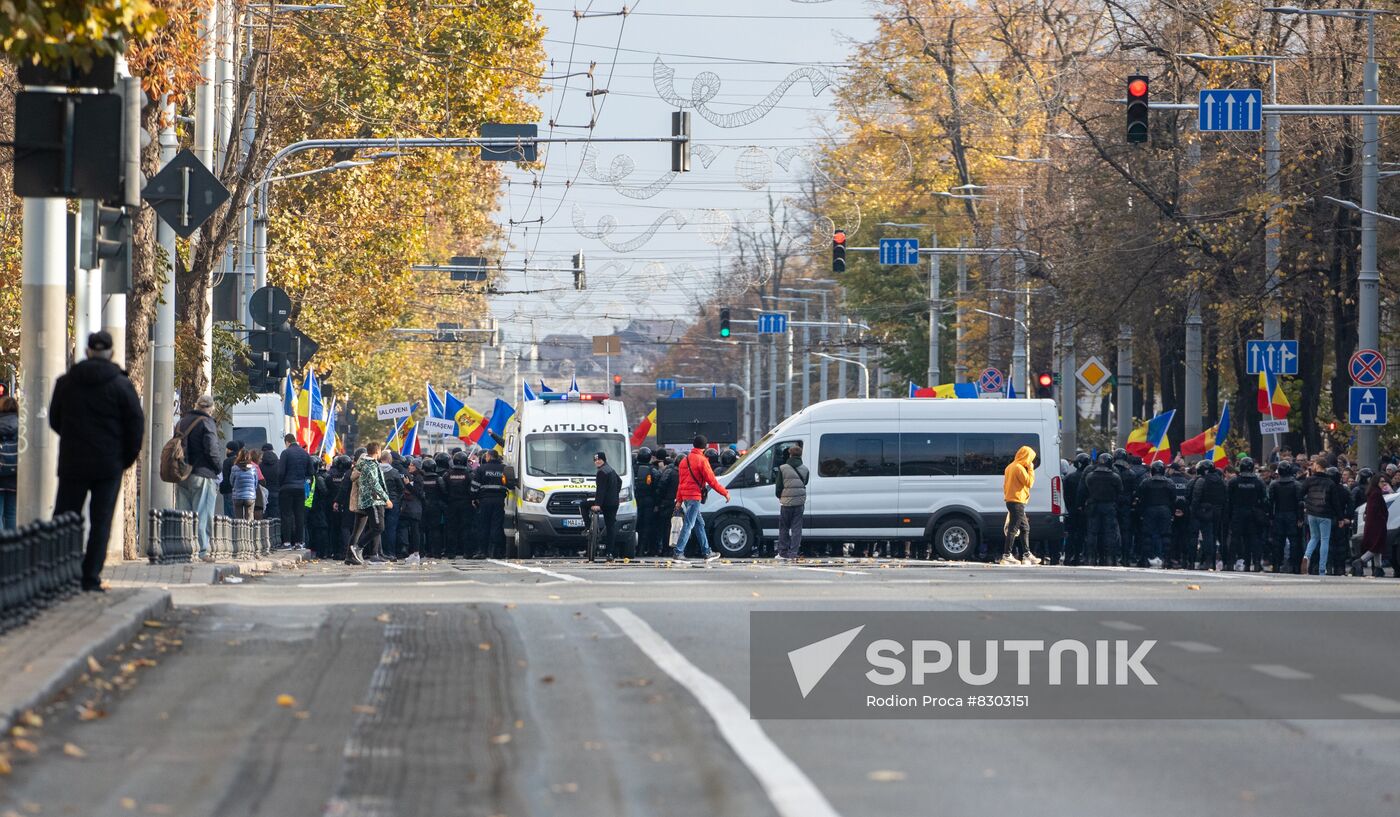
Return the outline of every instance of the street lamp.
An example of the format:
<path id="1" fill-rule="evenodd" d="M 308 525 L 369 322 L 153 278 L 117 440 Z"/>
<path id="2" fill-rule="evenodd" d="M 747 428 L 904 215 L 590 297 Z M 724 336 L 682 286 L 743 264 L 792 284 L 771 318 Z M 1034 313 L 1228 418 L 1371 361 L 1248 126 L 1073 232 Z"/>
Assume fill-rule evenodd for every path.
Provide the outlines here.
<path id="1" fill-rule="evenodd" d="M 1343 207 L 1343 208 L 1357 212 L 1390 222 L 1400 223 L 1400 217 L 1376 211 L 1369 211 L 1354 202 L 1324 195 L 1319 198 Z"/>
<path id="2" fill-rule="evenodd" d="M 841 357 L 820 352 L 811 353 L 819 357 L 836 361 L 851 364 L 859 367 L 862 373 L 862 389 L 863 399 L 869 399 L 869 388 L 870 382 L 868 369 L 865 364 L 850 358 Z"/>
<path id="3" fill-rule="evenodd" d="M 366 160 L 344 160 L 325 167 L 268 178 L 265 183 L 309 176 L 370 165 L 375 162 Z"/>
<path id="4" fill-rule="evenodd" d="M 1362 178 L 1361 225 L 1361 255 L 1358 273 L 1358 348 L 1379 348 L 1379 275 L 1377 261 L 1377 236 L 1379 115 L 1373 110 L 1363 114 Z M 1367 53 L 1363 73 L 1363 105 L 1374 106 L 1379 104 L 1379 71 L 1375 55 L 1376 16 L 1395 14 L 1388 10 L 1365 8 L 1304 9 L 1293 6 L 1267 7 L 1263 11 L 1277 14 L 1326 16 L 1365 22 L 1367 31 Z M 1364 465 L 1374 465 L 1378 460 L 1378 430 L 1376 426 L 1364 425 L 1357 429 L 1358 460 Z"/>

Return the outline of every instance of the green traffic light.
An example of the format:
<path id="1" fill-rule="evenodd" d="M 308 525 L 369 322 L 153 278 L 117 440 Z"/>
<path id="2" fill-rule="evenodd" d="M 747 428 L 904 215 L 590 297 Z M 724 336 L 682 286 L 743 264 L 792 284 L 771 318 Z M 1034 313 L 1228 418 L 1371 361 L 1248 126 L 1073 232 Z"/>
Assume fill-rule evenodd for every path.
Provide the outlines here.
<path id="1" fill-rule="evenodd" d="M 730 328 L 726 327 L 721 328 L 719 333 L 721 337 L 725 337 L 726 338 L 730 336 Z"/>

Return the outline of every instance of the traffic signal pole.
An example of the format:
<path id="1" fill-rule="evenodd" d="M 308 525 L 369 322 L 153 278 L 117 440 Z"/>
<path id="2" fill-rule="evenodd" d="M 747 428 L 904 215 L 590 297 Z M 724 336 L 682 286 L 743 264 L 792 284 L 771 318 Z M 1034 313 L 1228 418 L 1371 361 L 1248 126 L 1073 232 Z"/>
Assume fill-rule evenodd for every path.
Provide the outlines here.
<path id="1" fill-rule="evenodd" d="M 929 254 L 929 294 L 928 327 L 929 331 L 927 381 L 928 386 L 932 387 L 941 384 L 940 349 L 940 322 L 942 306 L 940 296 L 941 256 L 937 254 Z M 931 234 L 931 247 L 938 247 L 937 232 Z"/>
<path id="2" fill-rule="evenodd" d="M 20 340 L 20 423 L 17 470 L 16 521 L 19 525 L 52 517 L 57 487 L 58 436 L 48 428 L 48 408 L 55 380 L 64 372 L 67 346 L 65 244 L 67 237 L 66 200 L 61 198 L 24 198 L 23 205 L 22 248 L 22 306 Z"/>

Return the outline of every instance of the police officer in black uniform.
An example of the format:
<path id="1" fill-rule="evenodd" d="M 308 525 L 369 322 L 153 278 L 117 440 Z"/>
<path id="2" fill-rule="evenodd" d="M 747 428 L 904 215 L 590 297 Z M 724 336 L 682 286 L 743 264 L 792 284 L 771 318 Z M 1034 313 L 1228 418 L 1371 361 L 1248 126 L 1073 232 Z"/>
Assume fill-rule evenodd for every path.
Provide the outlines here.
<path id="1" fill-rule="evenodd" d="M 1271 560 L 1273 572 L 1296 573 L 1307 539 L 1306 535 L 1300 533 L 1299 523 L 1302 518 L 1303 493 L 1301 484 L 1296 480 L 1294 463 L 1283 461 L 1278 465 L 1277 476 L 1268 487 L 1267 503 L 1272 519 L 1272 537 Z"/>
<path id="2" fill-rule="evenodd" d="M 351 460 L 347 455 L 340 455 L 334 458 L 330 467 L 325 476 L 326 489 L 331 502 L 328 514 L 328 536 L 330 541 L 329 554 L 322 557 L 340 561 L 344 560 L 348 534 L 347 517 L 353 516 L 348 507 L 348 490 L 343 491 L 343 486 L 348 485 Z"/>
<path id="3" fill-rule="evenodd" d="M 1229 481 L 1227 488 L 1227 505 L 1230 528 L 1230 535 L 1224 558 L 1224 570 L 1229 571 L 1236 569 L 1262 571 L 1262 554 L 1260 544 L 1260 534 L 1264 527 L 1262 518 L 1267 506 L 1267 487 L 1255 472 L 1255 464 L 1250 457 L 1242 457 L 1238 463 L 1239 474 Z"/>
<path id="4" fill-rule="evenodd" d="M 661 449 L 654 453 L 658 475 L 656 482 L 654 505 L 654 555 L 661 555 L 668 551 L 671 523 L 675 508 L 679 477 L 679 473 L 674 456 L 668 449 Z"/>
<path id="5" fill-rule="evenodd" d="M 1138 484 L 1135 499 L 1135 510 L 1141 519 L 1142 529 L 1142 549 L 1140 555 L 1150 568 L 1159 568 L 1163 566 L 1166 547 L 1170 539 L 1173 513 L 1177 500 L 1177 490 L 1175 485 L 1166 475 L 1166 464 L 1155 460 L 1150 466 L 1148 476 Z"/>
<path id="6" fill-rule="evenodd" d="M 1217 526 L 1227 505 L 1227 486 L 1220 472 L 1210 460 L 1200 462 L 1200 474 L 1191 487 L 1190 504 L 1193 527 L 1192 541 L 1198 533 L 1200 538 L 1197 566 L 1202 570 L 1214 570 L 1218 546 Z"/>
<path id="7" fill-rule="evenodd" d="M 1083 487 L 1084 476 L 1092 461 L 1087 453 L 1079 450 L 1074 457 L 1073 468 L 1064 481 L 1064 498 L 1066 510 L 1066 551 L 1064 561 L 1066 565 L 1079 565 L 1083 563 L 1085 531 L 1086 527 L 1085 512 L 1079 500 Z"/>
<path id="8" fill-rule="evenodd" d="M 461 450 L 452 455 L 450 469 L 439 478 L 445 498 L 445 558 L 481 558 L 479 540 L 473 533 L 473 473 L 470 467 L 468 455 Z"/>
<path id="9" fill-rule="evenodd" d="M 637 506 L 636 533 L 639 555 L 646 555 L 648 543 L 654 522 L 654 485 L 656 474 L 651 465 L 652 453 L 649 447 L 641 447 L 636 451 L 633 475 L 633 496 Z"/>
<path id="10" fill-rule="evenodd" d="M 1085 473 L 1079 506 L 1085 511 L 1086 527 L 1084 554 L 1084 563 L 1088 565 L 1117 565 L 1119 542 L 1119 499 L 1123 489 L 1122 480 L 1114 466 L 1112 454 L 1104 453 L 1099 455 L 1098 463 Z"/>
<path id="11" fill-rule="evenodd" d="M 1119 555 L 1122 564 L 1132 564 L 1136 550 L 1133 505 L 1139 480 L 1137 473 L 1133 469 L 1130 457 L 1125 449 L 1117 449 L 1113 456 L 1113 466 L 1120 478 L 1122 488 L 1118 503 Z"/>
<path id="12" fill-rule="evenodd" d="M 498 452 L 490 450 L 484 453 L 483 461 L 472 474 L 471 487 L 475 498 L 479 545 L 485 549 L 485 558 L 500 558 L 505 555 L 504 504 L 508 491 L 513 485 L 508 484 L 505 473 L 505 467 Z"/>
<path id="13" fill-rule="evenodd" d="M 444 531 L 445 495 L 435 459 L 425 457 L 420 466 L 423 478 L 423 517 L 422 521 L 423 553 L 426 558 L 441 558 L 444 554 Z"/>

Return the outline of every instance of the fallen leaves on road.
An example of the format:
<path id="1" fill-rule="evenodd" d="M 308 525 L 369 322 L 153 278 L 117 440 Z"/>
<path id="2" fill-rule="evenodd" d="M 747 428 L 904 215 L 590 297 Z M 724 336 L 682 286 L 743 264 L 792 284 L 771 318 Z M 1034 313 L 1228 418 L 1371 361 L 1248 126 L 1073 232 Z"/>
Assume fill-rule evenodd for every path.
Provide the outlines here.
<path id="1" fill-rule="evenodd" d="M 0 755 L 0 776 L 9 776 L 12 772 L 12 765 L 7 755 Z"/>
<path id="2" fill-rule="evenodd" d="M 894 770 L 877 770 L 867 773 L 866 778 L 873 782 L 897 782 L 905 780 L 907 776 L 905 772 Z"/>
<path id="3" fill-rule="evenodd" d="M 359 704 L 351 706 L 352 712 L 359 714 L 373 715 L 377 713 L 377 708 L 371 705 Z"/>
<path id="4" fill-rule="evenodd" d="M 541 683 L 546 684 L 553 684 L 555 681 L 555 677 L 552 675 L 544 675 L 539 679 Z"/>
<path id="5" fill-rule="evenodd" d="M 19 715 L 18 720 L 21 724 L 31 728 L 41 728 L 44 722 L 41 716 L 31 710 L 27 710 Z"/>
<path id="6" fill-rule="evenodd" d="M 88 722 L 106 717 L 107 713 L 103 710 L 95 706 L 90 701 L 82 704 L 78 705 L 77 710 L 78 719 L 83 722 Z"/>
<path id="7" fill-rule="evenodd" d="M 513 737 L 508 733 L 498 734 L 489 739 L 492 744 L 499 745 L 510 743 Z"/>
<path id="8" fill-rule="evenodd" d="M 489 651 L 492 649 L 492 645 L 487 642 L 480 642 L 477 646 L 480 651 Z"/>
<path id="9" fill-rule="evenodd" d="M 651 679 L 643 677 L 644 678 L 628 679 L 618 682 L 618 687 L 645 687 L 649 686 L 653 683 Z"/>
<path id="10" fill-rule="evenodd" d="M 384 612 L 376 616 L 375 620 L 381 623 L 390 623 L 392 620 L 392 616 L 389 612 Z"/>
<path id="11" fill-rule="evenodd" d="M 154 629 L 162 629 L 166 627 L 166 624 L 158 620 L 150 619 L 143 621 L 143 626 Z"/>
<path id="12" fill-rule="evenodd" d="M 70 742 L 64 744 L 62 752 L 66 755 L 75 758 L 84 758 L 88 755 L 82 748 Z"/>
<path id="13" fill-rule="evenodd" d="M 99 673 L 103 671 L 103 667 L 93 656 L 89 655 L 86 660 L 89 671 L 93 673 Z"/>
<path id="14" fill-rule="evenodd" d="M 517 607 L 516 603 L 505 603 L 504 606 L 505 609 L 514 609 Z"/>
<path id="15" fill-rule="evenodd" d="M 290 708 L 296 706 L 296 699 L 292 695 L 283 693 L 278 695 L 276 699 L 276 704 L 281 707 Z"/>
<path id="16" fill-rule="evenodd" d="M 38 746 L 34 743 L 26 738 L 15 738 L 12 742 L 13 747 L 18 750 L 27 754 L 34 755 L 38 753 Z"/>
<path id="17" fill-rule="evenodd" d="M 1201 589 L 1200 585 L 1194 584 L 1186 585 L 1186 589 L 1190 591 L 1198 591 Z"/>

